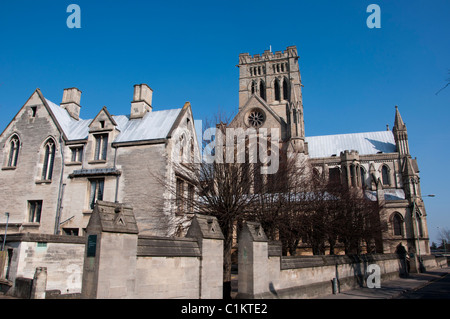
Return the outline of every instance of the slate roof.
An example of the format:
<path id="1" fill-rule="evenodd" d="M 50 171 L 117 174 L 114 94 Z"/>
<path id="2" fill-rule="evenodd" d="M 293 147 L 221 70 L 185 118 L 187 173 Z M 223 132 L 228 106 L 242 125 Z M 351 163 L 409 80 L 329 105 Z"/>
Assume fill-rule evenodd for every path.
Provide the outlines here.
<path id="1" fill-rule="evenodd" d="M 341 151 L 350 150 L 356 150 L 361 155 L 377 154 L 378 153 L 389 153 L 396 152 L 396 148 L 394 136 L 392 132 L 387 130 L 385 131 L 360 133 L 344 134 L 306 137 L 305 139 L 308 145 L 309 154 L 310 158 L 316 158 L 329 157 L 334 155 L 339 156 Z"/>
<path id="2" fill-rule="evenodd" d="M 113 116 L 114 121 L 116 121 L 118 130 L 121 132 L 113 142 L 125 142 L 147 140 L 162 139 L 167 137 L 182 108 L 149 112 L 142 119 L 129 119 L 129 116 L 123 115 Z M 89 126 L 93 119 L 84 119 L 76 120 L 71 117 L 67 111 L 58 105 L 46 99 L 47 103 L 68 140 L 82 140 L 87 138 L 89 133 Z"/>

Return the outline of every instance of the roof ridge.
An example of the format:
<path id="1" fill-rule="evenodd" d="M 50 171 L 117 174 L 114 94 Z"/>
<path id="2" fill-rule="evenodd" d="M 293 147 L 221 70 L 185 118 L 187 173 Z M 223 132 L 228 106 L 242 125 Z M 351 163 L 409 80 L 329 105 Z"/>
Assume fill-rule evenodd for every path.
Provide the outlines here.
<path id="1" fill-rule="evenodd" d="M 388 130 L 390 131 L 384 130 L 380 130 L 382 131 L 369 131 L 365 132 L 347 133 L 329 134 L 324 135 L 306 136 L 304 137 L 306 138 L 321 137 L 328 136 L 332 136 L 349 135 L 354 135 L 365 134 L 376 133 L 380 133 L 387 134 L 388 132 L 392 134 L 392 131 Z"/>

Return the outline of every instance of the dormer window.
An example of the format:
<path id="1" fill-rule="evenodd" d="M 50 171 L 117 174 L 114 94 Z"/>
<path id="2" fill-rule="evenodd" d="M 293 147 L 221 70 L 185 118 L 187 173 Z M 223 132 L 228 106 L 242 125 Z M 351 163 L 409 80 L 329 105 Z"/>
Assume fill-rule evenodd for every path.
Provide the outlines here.
<path id="1" fill-rule="evenodd" d="M 98 135 L 94 135 L 95 139 L 95 145 L 94 160 L 106 160 L 107 155 L 108 139 L 108 134 L 96 134 Z"/>

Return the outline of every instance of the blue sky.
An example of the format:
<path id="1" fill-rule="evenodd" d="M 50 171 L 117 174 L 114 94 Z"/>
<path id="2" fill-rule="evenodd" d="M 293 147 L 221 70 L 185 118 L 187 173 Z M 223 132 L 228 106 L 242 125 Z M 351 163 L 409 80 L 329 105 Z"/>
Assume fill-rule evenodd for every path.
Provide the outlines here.
<path id="1" fill-rule="evenodd" d="M 185 101 L 191 101 L 195 119 L 210 117 L 219 109 L 229 114 L 236 114 L 238 103 L 238 55 L 243 52 L 260 53 L 272 46 L 273 51 L 283 50 L 290 45 L 296 45 L 300 56 L 300 70 L 302 75 L 306 136 L 386 130 L 386 123 L 392 128 L 397 104 L 408 129 L 411 154 L 418 159 L 423 194 L 436 194 L 435 198 L 425 198 L 431 240 L 436 241 L 437 226 L 450 228 L 450 212 L 446 199 L 450 197 L 448 183 L 442 173 L 450 157 L 448 120 L 450 113 L 450 86 L 436 95 L 450 77 L 450 2 L 446 0 L 420 1 L 380 1 L 376 0 L 318 1 L 303 0 L 217 1 L 104 1 L 82 0 L 60 1 L 17 1 L 0 2 L 0 132 L 4 129 L 35 89 L 40 88 L 45 97 L 60 104 L 64 87 L 76 87 L 83 90 L 81 118 L 93 118 L 104 105 L 113 114 L 128 114 L 134 84 L 146 83 L 154 90 L 153 105 L 155 110 L 182 107 Z M 81 29 L 68 29 L 66 7 L 73 2 L 81 7 Z M 381 7 L 381 29 L 368 29 L 366 7 L 373 2 Z"/>

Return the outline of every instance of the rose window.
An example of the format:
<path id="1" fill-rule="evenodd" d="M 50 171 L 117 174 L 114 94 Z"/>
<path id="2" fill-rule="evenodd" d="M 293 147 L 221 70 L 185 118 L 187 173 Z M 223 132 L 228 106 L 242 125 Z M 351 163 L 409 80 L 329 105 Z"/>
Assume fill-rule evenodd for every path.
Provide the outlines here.
<path id="1" fill-rule="evenodd" d="M 257 128 L 261 126 L 264 122 L 265 118 L 263 113 L 261 111 L 257 110 L 252 110 L 248 116 L 248 121 L 249 125 L 255 128 Z"/>

